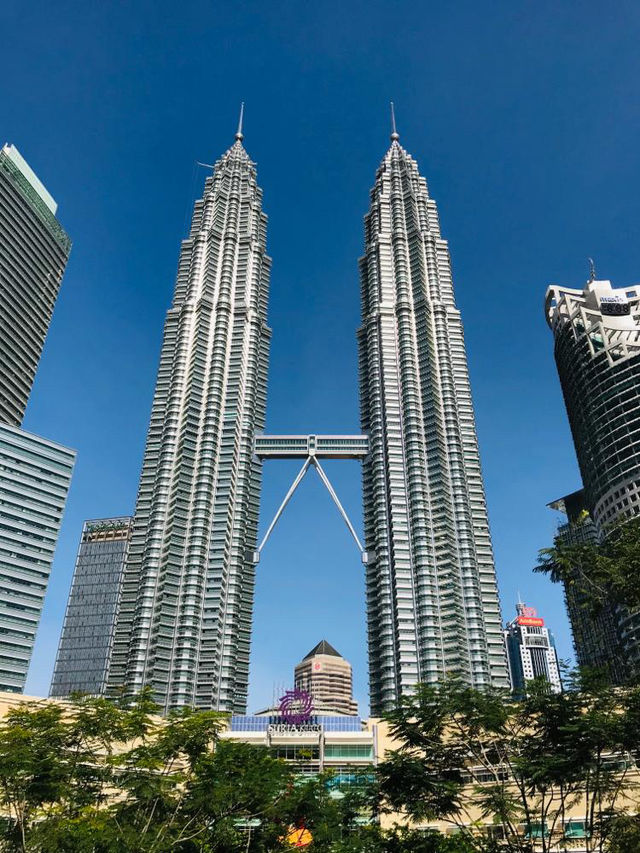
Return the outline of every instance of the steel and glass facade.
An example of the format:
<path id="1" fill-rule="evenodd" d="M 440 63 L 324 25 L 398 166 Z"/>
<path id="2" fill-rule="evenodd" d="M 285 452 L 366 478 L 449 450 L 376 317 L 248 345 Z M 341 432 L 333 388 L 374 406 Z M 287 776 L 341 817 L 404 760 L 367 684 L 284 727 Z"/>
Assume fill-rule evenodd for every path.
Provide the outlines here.
<path id="1" fill-rule="evenodd" d="M 545 303 L 545 316 L 554 336 L 554 353 L 584 488 L 583 495 L 584 506 L 595 526 L 596 536 L 606 536 L 609 529 L 623 519 L 640 513 L 640 287 L 613 288 L 609 280 L 590 280 L 582 291 L 553 285 L 548 288 Z M 624 680 L 630 673 L 630 665 L 640 666 L 640 616 L 620 610 L 605 613 L 604 635 L 597 640 L 594 649 L 605 649 L 608 667 L 615 681 Z M 579 650 L 578 658 L 596 666 L 588 650 Z M 577 646 L 580 633 L 579 616 L 577 629 L 573 627 Z M 612 623 L 616 626 L 617 638 L 611 636 Z M 624 665 L 620 663 L 619 647 L 623 649 Z M 573 623 L 575 619 L 570 606 L 569 611 Z"/>
<path id="2" fill-rule="evenodd" d="M 436 683 L 452 672 L 477 687 L 509 685 L 501 617 L 460 313 L 455 302 L 448 245 L 441 235 L 436 205 L 413 158 L 404 150 L 394 132 L 391 145 L 378 170 L 365 221 L 365 253 L 360 262 L 362 324 L 358 332 L 362 432 L 369 434 L 370 452 L 363 464 L 368 634 L 372 714 L 378 715 L 419 682 Z"/>
<path id="3" fill-rule="evenodd" d="M 113 640 L 114 623 L 121 590 L 123 573 L 131 532 L 131 517 L 89 520 L 84 523 L 51 686 L 50 696 L 64 697 L 76 692 L 99 696 L 106 691 L 107 668 Z"/>
<path id="4" fill-rule="evenodd" d="M 137 690 L 149 683 L 163 709 L 186 705 L 240 712 L 246 709 L 259 499 L 262 463 L 253 453 L 254 435 L 264 430 L 270 330 L 266 321 L 271 260 L 266 253 L 266 221 L 254 163 L 248 158 L 239 132 L 232 147 L 219 159 L 194 210 L 190 234 L 182 244 L 173 303 L 167 314 L 159 368 L 110 665 L 109 686 Z"/>
<path id="5" fill-rule="evenodd" d="M 71 247 L 70 240 L 56 218 L 57 204 L 13 145 L 5 145 L 0 151 L 0 303 L 0 422 L 20 427 Z"/>
<path id="6" fill-rule="evenodd" d="M 522 602 L 517 602 L 517 617 L 506 625 L 505 637 L 512 690 L 520 693 L 525 690 L 527 681 L 535 679 L 543 679 L 549 683 L 551 692 L 561 692 L 562 684 L 557 654 L 553 634 L 545 625 L 543 620 L 533 608 L 526 607 Z"/>
<path id="7" fill-rule="evenodd" d="M 583 291 L 551 285 L 547 292 L 545 314 L 554 335 L 554 353 L 584 487 L 585 502 L 597 526 L 602 529 L 626 515 L 637 514 L 640 508 L 640 288 L 613 289 L 609 280 L 589 282 Z"/>
<path id="8" fill-rule="evenodd" d="M 627 675 L 627 667 L 619 631 L 619 615 L 613 605 L 606 603 L 594 614 L 589 607 L 586 597 L 579 584 L 563 585 L 565 602 L 570 622 L 576 659 L 579 666 L 596 668 L 606 671 L 614 684 L 623 683 Z M 586 509 L 584 492 L 580 490 L 549 503 L 549 507 L 564 514 L 563 520 L 558 526 L 556 536 L 562 542 L 568 545 L 592 545 L 599 541 L 599 531 Z"/>
<path id="9" fill-rule="evenodd" d="M 75 459 L 75 452 L 45 439 L 10 426 L 0 424 L 0 690 L 22 693 L 38 626 Z"/>

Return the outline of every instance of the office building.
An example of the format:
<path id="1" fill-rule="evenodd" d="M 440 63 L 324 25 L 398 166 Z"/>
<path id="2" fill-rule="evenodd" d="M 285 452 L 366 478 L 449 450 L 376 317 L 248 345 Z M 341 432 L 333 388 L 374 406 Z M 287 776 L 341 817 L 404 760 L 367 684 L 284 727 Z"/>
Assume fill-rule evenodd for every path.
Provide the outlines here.
<path id="1" fill-rule="evenodd" d="M 114 623 L 121 589 L 124 568 L 131 532 L 131 517 L 118 517 L 93 520 L 84 523 L 51 686 L 50 695 L 54 697 L 65 697 L 77 692 L 93 695 L 105 694 L 108 664 L 113 638 Z"/>
<path id="2" fill-rule="evenodd" d="M 606 536 L 611 526 L 640 512 L 640 287 L 613 288 L 609 280 L 596 280 L 593 268 L 591 277 L 582 291 L 554 285 L 546 290 L 545 315 L 554 336 L 554 353 L 582 479 L 584 507 L 593 521 L 598 537 Z M 640 621 L 637 615 L 618 609 L 614 617 L 627 665 L 640 663 Z M 604 636 L 598 645 L 605 648 L 610 643 Z M 579 651 L 579 658 L 586 659 L 589 655 Z M 610 668 L 614 671 L 620 667 L 613 661 Z M 573 628 L 576 641 L 580 631 Z"/>
<path id="3" fill-rule="evenodd" d="M 437 209 L 415 161 L 401 145 L 394 128 L 390 147 L 378 169 L 365 222 L 365 253 L 360 262 L 362 321 L 358 334 L 362 432 L 369 434 L 370 451 L 363 463 L 363 487 L 371 706 L 374 716 L 393 705 L 418 682 L 435 683 L 453 673 L 478 688 L 509 685 L 501 616 L 460 313 L 455 302 L 448 245 L 441 235 Z"/>
<path id="4" fill-rule="evenodd" d="M 56 218 L 57 204 L 14 146 L 6 144 L 0 152 L 0 422 L 17 427 L 21 425 L 71 246 L 70 240 Z"/>
<path id="5" fill-rule="evenodd" d="M 185 705 L 243 712 L 246 707 L 259 499 L 262 465 L 253 452 L 254 435 L 264 428 L 270 331 L 266 321 L 271 260 L 266 253 L 267 218 L 262 209 L 262 193 L 257 184 L 256 168 L 244 148 L 241 127 L 231 148 L 218 160 L 195 207 L 189 236 L 182 243 L 173 303 L 168 311 L 128 557 L 126 564 L 109 673 L 109 688 L 124 686 L 132 692 L 151 684 L 162 710 Z"/>
<path id="6" fill-rule="evenodd" d="M 626 515 L 637 514 L 640 489 L 640 287 L 628 289 L 613 288 L 608 280 L 590 280 L 582 291 L 553 285 L 548 288 L 545 306 L 546 319 L 554 335 L 554 353 L 584 488 L 585 503 L 596 525 L 601 530 Z"/>
<path id="7" fill-rule="evenodd" d="M 0 690 L 18 692 L 23 690 L 40 617 L 75 459 L 75 452 L 45 439 L 8 425 L 0 424 Z"/>
<path id="8" fill-rule="evenodd" d="M 321 640 L 295 668 L 295 687 L 311 696 L 315 713 L 357 715 L 358 711 L 356 702 L 353 698 L 351 664 L 342 657 L 326 640 Z"/>
<path id="9" fill-rule="evenodd" d="M 505 639 L 512 690 L 520 693 L 525 690 L 527 681 L 541 678 L 548 682 L 552 692 L 561 692 L 562 686 L 558 660 L 553 635 L 535 609 L 519 601 L 516 606 L 517 617 L 506 624 Z"/>
<path id="10" fill-rule="evenodd" d="M 613 683 L 622 684 L 629 672 L 620 638 L 620 617 L 615 607 L 605 602 L 596 614 L 589 606 L 579 584 L 563 585 L 565 602 L 570 622 L 576 659 L 579 666 L 596 668 L 607 672 Z M 595 544 L 599 539 L 598 531 L 585 506 L 584 492 L 580 490 L 549 503 L 550 508 L 562 513 L 562 520 L 558 526 L 556 536 L 567 545 Z"/>

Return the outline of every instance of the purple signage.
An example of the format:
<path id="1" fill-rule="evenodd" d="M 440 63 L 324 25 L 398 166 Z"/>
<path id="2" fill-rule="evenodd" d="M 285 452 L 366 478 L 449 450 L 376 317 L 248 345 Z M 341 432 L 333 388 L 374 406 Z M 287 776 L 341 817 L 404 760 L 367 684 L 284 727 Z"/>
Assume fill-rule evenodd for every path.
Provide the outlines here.
<path id="1" fill-rule="evenodd" d="M 297 689 L 287 691 L 280 700 L 279 709 L 280 715 L 284 718 L 285 722 L 291 725 L 301 725 L 308 722 L 312 714 L 313 708 L 313 702 L 311 697 L 307 692 Z"/>

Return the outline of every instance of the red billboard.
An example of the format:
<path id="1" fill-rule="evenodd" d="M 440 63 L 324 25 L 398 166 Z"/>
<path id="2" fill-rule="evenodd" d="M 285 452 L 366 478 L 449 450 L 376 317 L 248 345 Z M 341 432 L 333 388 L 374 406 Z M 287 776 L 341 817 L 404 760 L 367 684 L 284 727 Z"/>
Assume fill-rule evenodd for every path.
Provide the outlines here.
<path id="1" fill-rule="evenodd" d="M 520 616 L 516 618 L 516 623 L 521 626 L 534 627 L 544 627 L 544 619 L 537 617 L 524 616 Z"/>

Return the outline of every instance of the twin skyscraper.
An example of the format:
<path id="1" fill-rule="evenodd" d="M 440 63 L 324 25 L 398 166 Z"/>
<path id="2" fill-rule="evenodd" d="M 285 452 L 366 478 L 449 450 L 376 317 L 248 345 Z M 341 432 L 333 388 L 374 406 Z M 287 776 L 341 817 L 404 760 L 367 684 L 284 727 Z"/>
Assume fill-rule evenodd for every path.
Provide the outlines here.
<path id="1" fill-rule="evenodd" d="M 119 584 L 106 679 L 107 689 L 137 690 L 149 683 L 164 710 L 184 704 L 243 713 L 247 700 L 262 461 L 255 447 L 265 429 L 270 335 L 267 316 L 271 262 L 266 250 L 267 224 L 255 167 L 244 148 L 241 126 L 230 149 L 218 160 L 194 209 L 190 233 L 182 244 L 173 301 L 168 312 L 131 537 Z M 451 673 L 478 687 L 510 685 L 460 313 L 456 307 L 447 242 L 441 236 L 436 205 L 413 158 L 402 147 L 394 125 L 390 146 L 377 172 L 365 221 L 365 243 L 360 265 L 362 317 L 358 333 L 363 475 L 365 573 L 372 714 L 377 715 L 419 682 L 438 682 Z M 66 653 L 64 632 L 58 659 Z"/>

